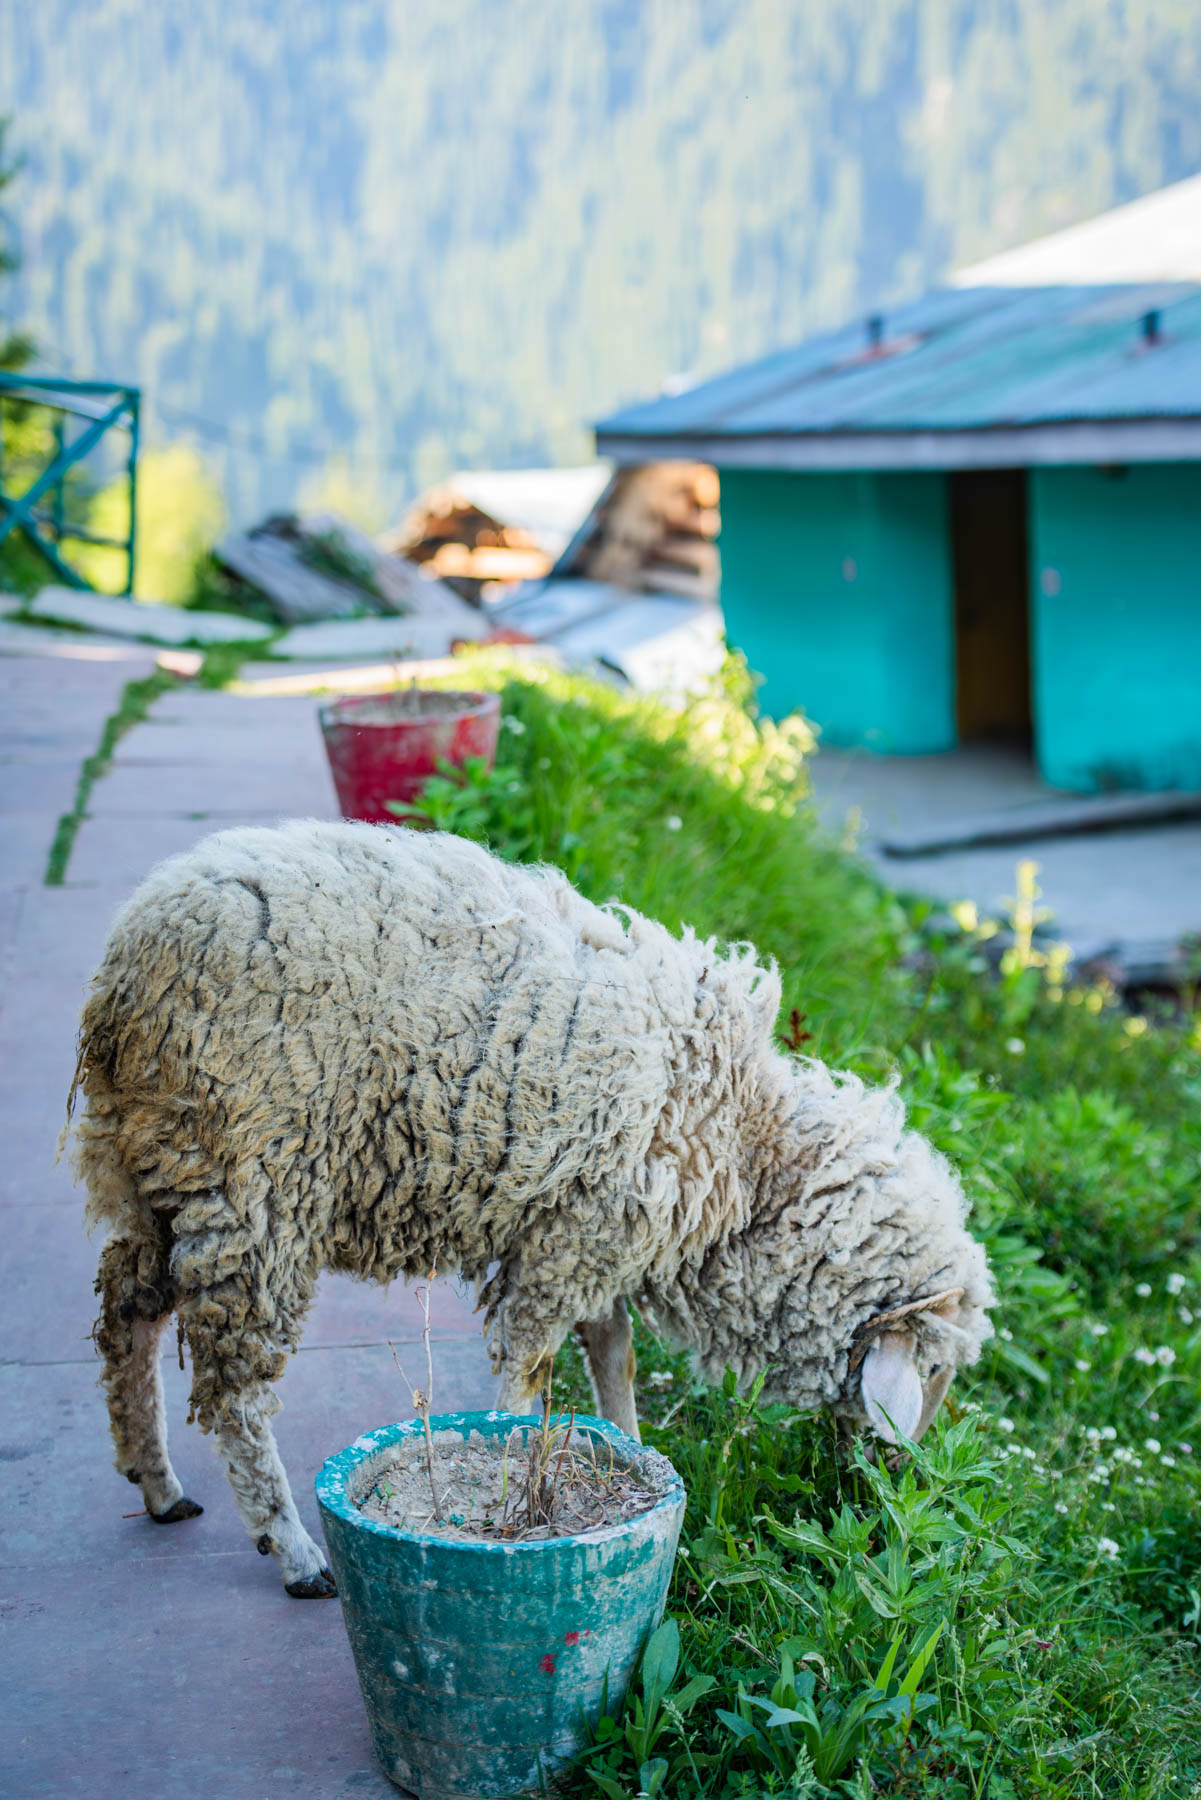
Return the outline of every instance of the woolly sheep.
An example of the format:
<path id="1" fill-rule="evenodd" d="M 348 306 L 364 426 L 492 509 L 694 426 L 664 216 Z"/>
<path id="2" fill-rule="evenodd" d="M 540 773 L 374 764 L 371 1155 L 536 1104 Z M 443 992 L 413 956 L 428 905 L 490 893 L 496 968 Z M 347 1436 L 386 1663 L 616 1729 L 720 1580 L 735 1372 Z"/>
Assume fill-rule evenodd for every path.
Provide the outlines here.
<path id="1" fill-rule="evenodd" d="M 334 1592 L 323 1555 L 302 1527 L 271 1432 L 274 1390 L 324 1267 L 383 1282 L 456 1269 L 477 1285 L 507 1408 L 526 1412 L 550 1358 L 574 1326 L 586 1347 L 599 1412 L 636 1434 L 629 1301 L 641 1306 L 715 1378 L 729 1365 L 744 1382 L 766 1368 L 768 1396 L 920 1435 L 959 1365 L 977 1358 L 992 1297 L 984 1253 L 964 1229 L 965 1200 L 950 1168 L 905 1122 L 897 1097 L 773 1048 L 780 982 L 746 945 L 731 949 L 583 899 L 557 870 L 511 866 L 453 835 L 303 821 L 220 833 L 159 866 L 117 915 L 82 1021 L 76 1083 L 87 1095 L 77 1160 L 89 1190 L 88 1218 L 109 1228 L 96 1285 L 103 1304 L 97 1326 L 118 1469 L 141 1488 L 150 1516 L 166 1524 L 196 1514 L 168 1461 L 159 1357 L 161 1332 L 174 1311 L 192 1358 L 191 1417 L 216 1436 L 250 1537 L 279 1561 L 288 1593 L 310 1597 Z"/>

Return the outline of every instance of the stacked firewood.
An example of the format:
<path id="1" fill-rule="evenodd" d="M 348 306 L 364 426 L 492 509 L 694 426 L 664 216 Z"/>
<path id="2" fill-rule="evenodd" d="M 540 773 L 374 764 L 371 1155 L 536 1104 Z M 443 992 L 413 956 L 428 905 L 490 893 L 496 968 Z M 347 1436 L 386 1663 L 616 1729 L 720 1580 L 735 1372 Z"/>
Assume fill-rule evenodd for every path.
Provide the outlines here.
<path id="1" fill-rule="evenodd" d="M 608 582 L 631 591 L 675 593 L 694 600 L 716 601 L 719 583 L 719 556 L 717 551 L 719 484 L 717 472 L 707 464 L 673 461 L 620 468 L 557 572 Z"/>
<path id="2" fill-rule="evenodd" d="M 477 603 L 486 584 L 511 583 L 548 574 L 552 560 L 527 530 L 503 523 L 458 491 L 452 482 L 424 493 L 397 531 L 386 538 L 388 548 L 442 580 L 466 598 Z"/>

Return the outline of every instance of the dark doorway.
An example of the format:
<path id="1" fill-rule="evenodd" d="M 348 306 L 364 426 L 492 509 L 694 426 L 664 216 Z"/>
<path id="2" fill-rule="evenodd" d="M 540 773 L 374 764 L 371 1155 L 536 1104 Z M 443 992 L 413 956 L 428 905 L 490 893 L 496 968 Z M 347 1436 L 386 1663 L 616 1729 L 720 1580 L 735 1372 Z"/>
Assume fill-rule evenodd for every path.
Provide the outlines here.
<path id="1" fill-rule="evenodd" d="M 950 523 L 955 595 L 957 728 L 960 741 L 997 740 L 1030 744 L 1032 740 L 1026 471 L 1022 469 L 987 469 L 953 472 L 950 476 Z"/>

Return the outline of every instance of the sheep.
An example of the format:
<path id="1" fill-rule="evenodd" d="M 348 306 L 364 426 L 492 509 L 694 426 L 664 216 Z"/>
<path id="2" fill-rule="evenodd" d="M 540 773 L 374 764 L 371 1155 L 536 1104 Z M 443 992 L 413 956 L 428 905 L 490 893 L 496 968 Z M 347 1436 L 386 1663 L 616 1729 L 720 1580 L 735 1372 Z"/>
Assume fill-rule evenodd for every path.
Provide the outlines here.
<path id="1" fill-rule="evenodd" d="M 184 1494 L 168 1458 L 158 1347 L 172 1312 L 192 1361 L 191 1418 L 217 1439 L 247 1532 L 298 1597 L 335 1592 L 323 1554 L 303 1529 L 270 1428 L 274 1393 L 323 1267 L 382 1282 L 457 1270 L 476 1286 L 506 1409 L 524 1413 L 571 1329 L 583 1340 L 600 1414 L 637 1436 L 630 1303 L 643 1308 L 715 1378 L 730 1366 L 744 1384 L 766 1369 L 765 1394 L 809 1411 L 825 1405 L 891 1440 L 926 1429 L 956 1367 L 977 1358 L 993 1297 L 984 1253 L 964 1228 L 965 1198 L 949 1164 L 906 1126 L 897 1096 L 773 1047 L 781 985 L 773 963 L 583 898 L 556 869 L 512 866 L 459 837 L 386 826 L 299 821 L 220 832 L 157 867 L 117 915 L 82 1018 L 75 1086 L 87 1095 L 76 1160 L 88 1189 L 88 1221 L 109 1227 L 96 1284 L 102 1307 L 96 1329 L 119 1472 L 139 1486 L 152 1519 L 171 1524 L 203 1510 Z"/>

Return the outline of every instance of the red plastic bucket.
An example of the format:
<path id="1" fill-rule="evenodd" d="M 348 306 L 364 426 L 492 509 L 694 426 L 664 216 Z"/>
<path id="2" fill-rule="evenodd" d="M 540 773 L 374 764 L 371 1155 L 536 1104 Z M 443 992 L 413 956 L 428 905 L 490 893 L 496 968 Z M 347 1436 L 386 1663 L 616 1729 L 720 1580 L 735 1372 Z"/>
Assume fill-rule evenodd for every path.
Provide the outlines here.
<path id="1" fill-rule="evenodd" d="M 368 822 L 397 823 L 386 802 L 412 803 L 442 761 L 460 767 L 466 758 L 484 758 L 489 769 L 494 763 L 500 720 L 500 700 L 497 694 L 409 688 L 380 694 L 344 696 L 319 708 L 321 730 L 343 816 Z"/>

